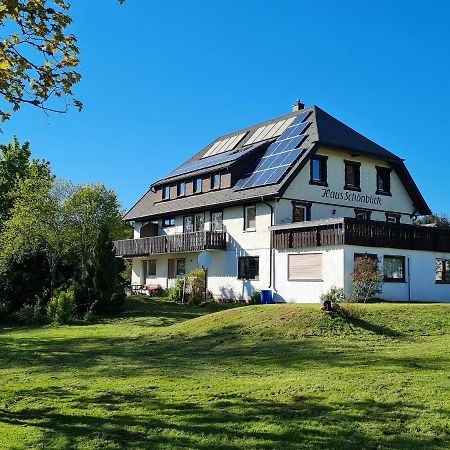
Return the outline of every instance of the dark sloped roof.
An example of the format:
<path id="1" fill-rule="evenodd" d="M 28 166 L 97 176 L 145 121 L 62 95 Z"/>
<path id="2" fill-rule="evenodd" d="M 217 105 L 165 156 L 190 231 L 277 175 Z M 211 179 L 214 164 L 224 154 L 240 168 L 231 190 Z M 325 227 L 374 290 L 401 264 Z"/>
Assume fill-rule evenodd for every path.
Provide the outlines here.
<path id="1" fill-rule="evenodd" d="M 206 147 L 177 168 L 184 168 L 201 159 L 205 154 L 217 141 L 245 133 L 245 137 L 233 151 L 239 151 L 246 148 L 246 143 L 257 129 L 263 126 L 296 116 L 306 111 L 311 111 L 307 121 L 311 123 L 307 130 L 308 136 L 301 146 L 304 150 L 285 175 L 278 183 L 266 186 L 258 186 L 243 190 L 235 190 L 231 188 L 208 192 L 154 203 L 152 189 L 155 186 L 219 169 L 237 164 L 245 164 L 248 159 L 244 157 L 224 164 L 202 169 L 185 175 L 168 176 L 154 183 L 144 196 L 125 215 L 124 220 L 146 219 L 173 214 L 180 211 L 189 212 L 209 207 L 213 208 L 238 203 L 251 202 L 262 198 L 267 199 L 279 196 L 284 192 L 301 169 L 314 154 L 320 145 L 324 145 L 371 156 L 389 161 L 394 167 L 414 202 L 419 214 L 430 214 L 429 208 L 404 164 L 402 159 L 354 130 L 330 115 L 317 106 L 312 106 L 255 125 L 217 138 Z"/>
<path id="2" fill-rule="evenodd" d="M 319 107 L 315 106 L 315 114 L 319 138 L 319 142 L 322 144 L 356 151 L 361 154 L 365 154 L 389 160 L 398 161 L 402 159 L 351 128 L 324 111 Z"/>

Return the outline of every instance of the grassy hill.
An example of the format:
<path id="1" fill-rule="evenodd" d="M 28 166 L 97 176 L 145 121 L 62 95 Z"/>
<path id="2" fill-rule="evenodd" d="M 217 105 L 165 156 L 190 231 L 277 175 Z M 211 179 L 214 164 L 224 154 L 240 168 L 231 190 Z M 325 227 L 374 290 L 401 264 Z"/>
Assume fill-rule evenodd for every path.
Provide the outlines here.
<path id="1" fill-rule="evenodd" d="M 361 305 L 358 319 L 329 318 L 315 305 L 279 305 L 194 307 L 156 300 L 134 298 L 128 301 L 126 313 L 94 325 L 34 328 L 0 326 L 0 448 L 93 448 L 294 449 L 342 448 L 347 449 L 450 449 L 450 305 L 392 304 Z"/>

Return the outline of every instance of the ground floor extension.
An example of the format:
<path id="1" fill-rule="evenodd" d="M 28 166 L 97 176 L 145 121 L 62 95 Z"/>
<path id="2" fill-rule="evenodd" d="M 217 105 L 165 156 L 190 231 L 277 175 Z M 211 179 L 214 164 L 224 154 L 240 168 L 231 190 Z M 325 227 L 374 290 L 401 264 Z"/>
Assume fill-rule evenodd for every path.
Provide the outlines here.
<path id="1" fill-rule="evenodd" d="M 334 286 L 344 289 L 347 297 L 352 297 L 352 281 L 350 275 L 354 270 L 355 259 L 362 255 L 367 255 L 377 260 L 384 277 L 383 290 L 379 297 L 390 301 L 421 301 L 450 302 L 450 232 L 411 225 L 388 224 L 380 222 L 340 218 L 328 220 L 281 225 L 271 227 L 271 237 L 266 247 L 249 250 L 229 244 L 234 240 L 228 237 L 220 248 L 206 249 L 211 253 L 213 262 L 207 273 L 207 285 L 214 297 L 224 299 L 247 300 L 254 290 L 271 289 L 274 302 L 319 302 L 321 295 Z M 198 267 L 197 258 L 203 248 L 198 251 L 168 252 L 161 254 L 141 255 L 132 258 L 132 284 L 158 284 L 165 288 L 171 287 L 177 278 L 181 278 Z"/>

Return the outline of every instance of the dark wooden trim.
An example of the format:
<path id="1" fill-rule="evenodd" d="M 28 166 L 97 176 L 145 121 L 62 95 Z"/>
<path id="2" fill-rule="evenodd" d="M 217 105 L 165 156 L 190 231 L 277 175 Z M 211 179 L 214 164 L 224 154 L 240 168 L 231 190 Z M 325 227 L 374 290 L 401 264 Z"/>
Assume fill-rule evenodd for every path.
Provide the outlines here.
<path id="1" fill-rule="evenodd" d="M 368 221 L 351 218 L 340 218 L 314 222 L 308 222 L 283 226 L 276 226 L 272 228 L 272 240 L 274 249 L 282 249 L 325 246 L 332 245 L 349 245 L 367 247 L 392 248 L 396 249 L 415 250 L 450 253 L 450 230 L 441 229 L 405 224 L 396 224 L 379 221 Z"/>
<path id="2" fill-rule="evenodd" d="M 161 228 L 170 228 L 176 225 L 175 220 L 175 216 L 169 216 L 162 218 L 161 224 Z M 164 221 L 167 220 L 171 220 L 173 219 L 174 221 L 173 225 L 164 225 Z"/>
<path id="3" fill-rule="evenodd" d="M 375 166 L 376 170 L 376 195 L 392 196 L 391 189 L 391 184 L 392 180 L 391 178 L 392 168 L 385 167 L 381 166 Z M 388 171 L 389 173 L 389 191 L 381 191 L 378 189 L 379 183 L 379 175 L 381 171 Z"/>
<path id="4" fill-rule="evenodd" d="M 309 184 L 311 185 L 328 186 L 328 166 L 327 162 L 328 160 L 328 156 L 324 155 L 318 155 L 316 154 L 310 158 L 310 179 Z M 313 177 L 313 164 L 314 160 L 318 160 L 325 165 L 323 167 L 324 175 L 324 180 L 314 180 Z"/>
<path id="5" fill-rule="evenodd" d="M 403 274 L 402 278 L 387 278 L 385 274 L 384 273 L 383 280 L 384 282 L 391 283 L 405 283 L 406 281 L 406 260 L 405 256 L 401 255 L 383 255 L 383 272 L 384 270 L 384 262 L 386 258 L 389 259 L 397 258 L 402 260 L 402 274 Z"/>
<path id="6" fill-rule="evenodd" d="M 368 219 L 365 220 L 370 221 L 371 219 L 372 210 L 366 208 L 362 208 L 356 207 L 358 208 L 354 208 L 355 218 L 358 213 L 363 213 L 368 215 Z M 361 220 L 360 218 L 359 220 Z"/>
<path id="7" fill-rule="evenodd" d="M 344 160 L 344 190 L 349 190 L 354 191 L 361 192 L 361 175 L 360 170 L 361 166 L 361 162 L 356 161 Z M 351 165 L 356 168 L 357 168 L 356 177 L 357 184 L 353 185 L 348 185 L 347 182 L 347 167 Z"/>
<path id="8" fill-rule="evenodd" d="M 154 237 L 114 241 L 116 255 L 122 257 L 126 258 L 130 257 L 147 256 L 154 254 L 174 253 L 185 252 L 194 252 L 206 250 L 226 250 L 226 231 L 219 232 L 203 231 L 201 232 L 196 232 L 157 236 Z"/>
<path id="9" fill-rule="evenodd" d="M 397 213 L 386 212 L 385 214 L 386 218 L 386 222 L 391 223 L 393 222 L 388 222 L 388 217 L 392 217 L 396 219 L 396 224 L 399 224 L 401 220 L 401 215 Z"/>

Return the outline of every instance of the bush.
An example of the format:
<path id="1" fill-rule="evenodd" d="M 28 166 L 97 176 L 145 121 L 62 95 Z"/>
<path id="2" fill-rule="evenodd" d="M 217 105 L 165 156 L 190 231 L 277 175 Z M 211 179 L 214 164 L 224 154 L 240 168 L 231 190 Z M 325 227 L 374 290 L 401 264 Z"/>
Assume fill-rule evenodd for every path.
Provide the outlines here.
<path id="1" fill-rule="evenodd" d="M 353 282 L 353 290 L 352 297 L 355 302 L 365 302 L 375 297 L 377 294 L 382 292 L 383 278 L 383 273 L 378 267 L 378 260 L 365 255 L 357 258 L 354 264 L 354 272 L 349 275 Z"/>
<path id="2" fill-rule="evenodd" d="M 334 304 L 338 303 L 345 302 L 345 296 L 344 289 L 342 288 L 337 288 L 336 286 L 332 286 L 328 292 L 322 294 L 320 298 L 321 303 L 325 303 L 325 301 L 329 301 Z"/>
<path id="3" fill-rule="evenodd" d="M 167 293 L 170 299 L 174 301 L 181 302 L 183 298 L 183 290 L 184 278 L 181 278 L 176 280 L 175 285 L 167 290 Z"/>
<path id="4" fill-rule="evenodd" d="M 253 291 L 249 299 L 249 304 L 257 304 L 261 303 L 261 291 L 256 289 L 256 290 Z"/>
<path id="5" fill-rule="evenodd" d="M 47 307 L 47 314 L 51 321 L 55 324 L 66 324 L 71 323 L 75 319 L 76 313 L 76 305 L 74 299 L 74 294 L 72 289 L 67 291 L 61 291 L 53 296 L 50 301 Z"/>
<path id="6" fill-rule="evenodd" d="M 201 268 L 197 268 L 188 275 L 188 284 L 191 289 L 191 293 L 190 302 L 194 304 L 199 304 L 205 300 L 205 271 Z"/>
<path id="7" fill-rule="evenodd" d="M 29 323 L 33 323 L 34 315 L 34 306 L 29 304 L 25 304 L 27 305 L 24 305 L 18 310 L 11 314 L 10 318 L 14 321 L 23 322 L 29 324 Z"/>

